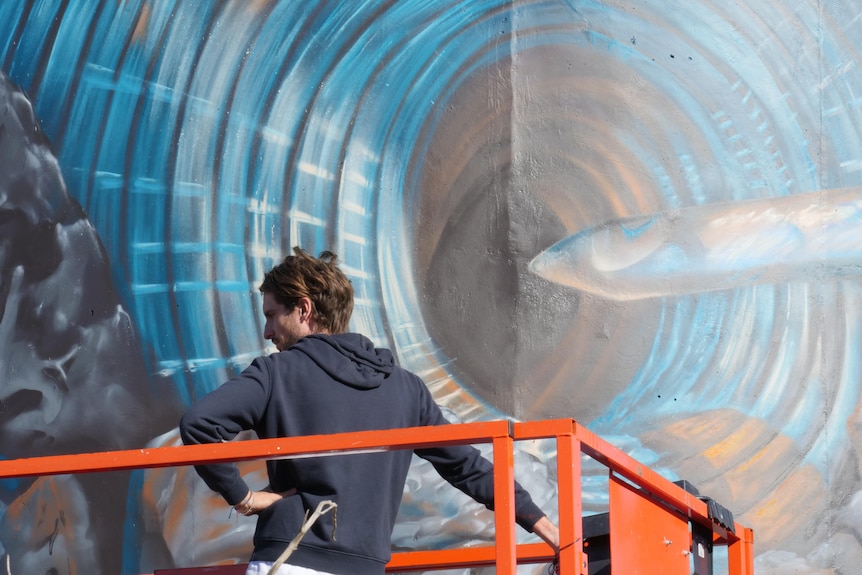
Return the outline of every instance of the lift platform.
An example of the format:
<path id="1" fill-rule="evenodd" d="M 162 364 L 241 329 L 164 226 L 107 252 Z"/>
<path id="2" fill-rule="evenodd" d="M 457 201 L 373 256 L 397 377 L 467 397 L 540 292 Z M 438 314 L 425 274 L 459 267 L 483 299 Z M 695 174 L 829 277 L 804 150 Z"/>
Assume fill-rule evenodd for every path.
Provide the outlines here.
<path id="1" fill-rule="evenodd" d="M 393 553 L 387 573 L 428 571 L 493 565 L 499 575 L 514 575 L 520 564 L 550 563 L 556 556 L 546 543 L 516 543 L 514 493 L 514 446 L 517 441 L 554 440 L 556 449 L 558 514 L 560 533 L 559 572 L 563 575 L 713 575 L 717 572 L 733 575 L 753 575 L 753 530 L 734 521 L 731 512 L 685 482 L 671 482 L 570 419 L 518 422 L 504 420 L 404 429 L 242 441 L 225 443 L 28 458 L 0 461 L 0 479 L 195 465 L 220 462 L 333 455 L 355 451 L 408 449 L 457 444 L 492 444 L 495 486 L 494 545 L 456 549 L 403 551 Z M 582 503 L 582 458 L 590 458 L 608 470 L 608 509 L 603 513 L 584 515 Z M 152 575 L 244 575 L 245 564 L 157 569 Z M 725 546 L 721 565 L 716 566 L 714 549 Z"/>

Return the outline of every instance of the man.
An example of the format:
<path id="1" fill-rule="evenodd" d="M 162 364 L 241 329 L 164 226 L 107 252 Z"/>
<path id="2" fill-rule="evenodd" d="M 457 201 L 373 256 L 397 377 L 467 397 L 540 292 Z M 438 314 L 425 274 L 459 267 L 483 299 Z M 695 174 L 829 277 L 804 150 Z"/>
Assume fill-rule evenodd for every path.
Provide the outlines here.
<path id="1" fill-rule="evenodd" d="M 198 444 L 231 440 L 242 430 L 254 430 L 260 438 L 266 438 L 447 424 L 421 378 L 397 366 L 389 349 L 377 349 L 362 335 L 346 332 L 353 305 L 353 287 L 337 265 L 337 255 L 325 251 L 317 259 L 295 246 L 294 253 L 266 274 L 261 286 L 265 319 L 264 337 L 274 342 L 280 353 L 255 359 L 242 373 L 195 403 L 181 420 L 180 429 L 184 444 Z M 248 574 L 266 573 L 300 530 L 307 511 L 314 511 L 320 501 L 331 500 L 337 504 L 336 514 L 321 515 L 278 574 L 315 573 L 362 575 L 382 575 L 390 556 L 390 539 L 412 456 L 408 450 L 386 452 L 268 461 L 269 486 L 263 491 L 251 491 L 232 463 L 197 467 L 202 479 L 240 513 L 259 515 Z M 472 446 L 418 449 L 415 454 L 429 461 L 448 482 L 491 509 L 493 504 L 493 466 Z M 557 550 L 559 543 L 558 530 L 516 483 L 516 520 L 523 528 L 536 533 Z M 337 517 L 337 536 L 332 538 Z"/>

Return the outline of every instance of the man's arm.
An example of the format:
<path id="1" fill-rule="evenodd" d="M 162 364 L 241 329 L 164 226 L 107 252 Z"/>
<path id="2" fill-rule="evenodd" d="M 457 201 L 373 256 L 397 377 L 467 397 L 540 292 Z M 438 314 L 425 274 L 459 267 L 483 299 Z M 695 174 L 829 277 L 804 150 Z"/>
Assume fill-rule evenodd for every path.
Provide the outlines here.
<path id="1" fill-rule="evenodd" d="M 257 359 L 240 375 L 196 401 L 180 420 L 180 432 L 184 445 L 196 444 L 217 443 L 231 440 L 241 431 L 253 429 L 266 406 L 268 397 L 268 371 L 261 357 Z M 230 505 L 239 505 L 251 492 L 233 462 L 195 466 L 196 471 L 209 487 L 220 494 Z"/>
<path id="2" fill-rule="evenodd" d="M 494 489 L 493 466 L 475 447 L 464 445 L 436 447 L 415 450 L 416 455 L 428 461 L 445 480 L 464 493 L 490 509 L 494 509 Z M 527 531 L 535 533 L 557 551 L 559 547 L 559 530 L 533 501 L 530 494 L 515 480 L 515 517 L 518 524 Z M 417 377 L 421 404 L 421 424 L 430 426 L 445 425 L 449 423 L 421 379 Z"/>
<path id="3" fill-rule="evenodd" d="M 552 547 L 555 553 L 559 553 L 559 530 L 557 526 L 551 522 L 547 516 L 542 516 L 533 527 L 533 532 L 537 535 Z"/>

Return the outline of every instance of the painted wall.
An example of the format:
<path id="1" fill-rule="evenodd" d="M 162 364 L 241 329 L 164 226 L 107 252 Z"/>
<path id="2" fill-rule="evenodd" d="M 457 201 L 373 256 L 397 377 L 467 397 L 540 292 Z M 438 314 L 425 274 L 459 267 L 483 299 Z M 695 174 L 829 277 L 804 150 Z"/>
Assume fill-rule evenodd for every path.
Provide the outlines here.
<path id="1" fill-rule="evenodd" d="M 5 0 L 0 6 L 0 452 L 5 458 L 173 444 L 178 416 L 192 399 L 210 391 L 264 350 L 258 281 L 294 245 L 339 253 L 358 294 L 352 328 L 395 351 L 403 365 L 421 374 L 453 419 L 573 417 L 672 479 L 685 478 L 755 528 L 758 574 L 852 573 L 862 559 L 862 501 L 858 453 L 862 310 L 862 60 L 862 0 L 713 2 L 652 0 L 416 1 L 153 1 L 93 2 Z M 10 573 L 136 574 L 157 568 L 247 560 L 253 521 L 233 515 L 186 469 L 3 482 L 0 486 L 0 541 Z M 429 467 L 417 461 L 409 480 L 393 544 L 428 548 L 490 539 L 490 514 L 442 487 Z M 547 510 L 554 511 L 553 454 L 545 445 L 521 447 L 516 474 Z M 587 468 L 588 512 L 603 508 L 601 472 Z M 260 481 L 260 468 L 249 464 L 244 471 Z"/>

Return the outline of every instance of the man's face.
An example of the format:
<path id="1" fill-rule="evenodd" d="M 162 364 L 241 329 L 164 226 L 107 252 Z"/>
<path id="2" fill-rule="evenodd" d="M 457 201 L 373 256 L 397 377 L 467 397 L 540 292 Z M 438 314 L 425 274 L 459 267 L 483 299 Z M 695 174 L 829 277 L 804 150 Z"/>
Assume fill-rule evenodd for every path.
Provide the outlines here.
<path id="1" fill-rule="evenodd" d="M 264 338 L 272 341 L 279 351 L 283 351 L 293 345 L 301 338 L 312 333 L 307 322 L 301 319 L 301 309 L 299 305 L 290 309 L 278 302 L 271 293 L 263 293 L 263 312 L 265 317 Z"/>

